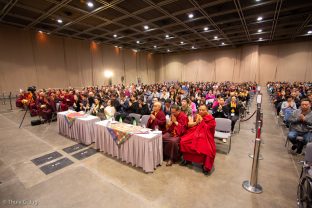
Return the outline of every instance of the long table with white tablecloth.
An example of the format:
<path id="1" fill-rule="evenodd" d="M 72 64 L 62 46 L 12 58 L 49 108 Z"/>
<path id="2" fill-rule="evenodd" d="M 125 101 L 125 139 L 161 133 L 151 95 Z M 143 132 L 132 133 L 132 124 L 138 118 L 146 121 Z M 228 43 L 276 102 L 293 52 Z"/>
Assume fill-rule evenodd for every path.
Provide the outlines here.
<path id="1" fill-rule="evenodd" d="M 68 110 L 70 111 L 58 112 L 57 117 L 58 129 L 59 133 L 72 139 L 73 139 L 79 143 L 84 143 L 82 144 L 88 145 L 94 142 L 95 140 L 94 127 L 94 123 L 100 121 L 100 118 L 90 115 L 81 113 L 81 115 L 79 115 L 79 113 L 72 111 Z"/>
<path id="2" fill-rule="evenodd" d="M 153 132 L 140 127 L 135 126 L 128 124 L 103 120 L 105 121 L 96 122 L 94 126 L 95 140 L 95 147 L 101 151 L 128 163 L 129 163 L 136 167 L 141 167 L 146 172 L 153 172 L 157 166 L 162 164 L 163 159 L 162 142 L 162 132 Z M 118 137 L 123 137 L 121 138 L 118 141 Z"/>

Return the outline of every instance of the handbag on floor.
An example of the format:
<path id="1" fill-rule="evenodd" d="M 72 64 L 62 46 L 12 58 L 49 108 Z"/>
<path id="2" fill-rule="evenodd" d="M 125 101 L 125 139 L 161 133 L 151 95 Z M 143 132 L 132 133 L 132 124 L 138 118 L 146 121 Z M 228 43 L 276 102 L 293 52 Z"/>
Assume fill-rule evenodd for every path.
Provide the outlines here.
<path id="1" fill-rule="evenodd" d="M 41 120 L 39 119 L 35 120 L 32 120 L 31 122 L 31 126 L 41 125 L 39 124 L 41 124 Z"/>

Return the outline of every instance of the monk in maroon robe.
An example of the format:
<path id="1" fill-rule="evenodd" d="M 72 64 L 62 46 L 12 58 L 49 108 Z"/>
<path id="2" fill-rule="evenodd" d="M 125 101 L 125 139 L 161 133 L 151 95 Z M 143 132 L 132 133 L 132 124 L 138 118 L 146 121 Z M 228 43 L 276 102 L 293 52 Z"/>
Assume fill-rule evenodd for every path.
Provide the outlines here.
<path id="1" fill-rule="evenodd" d="M 161 103 L 159 102 L 155 102 L 153 106 L 153 110 L 151 114 L 147 124 L 147 128 L 156 129 L 156 128 L 163 132 L 165 132 L 166 128 L 166 119 L 165 115 L 161 109 Z"/>
<path id="2" fill-rule="evenodd" d="M 216 123 L 214 117 L 207 112 L 207 108 L 204 104 L 199 107 L 199 112 L 194 119 L 195 121 L 189 122 L 188 126 L 191 127 L 184 136 L 181 137 L 180 145 L 180 149 L 183 155 L 184 160 L 180 165 L 186 165 L 191 162 L 199 163 L 203 164 L 203 173 L 208 174 L 212 169 L 216 153 L 216 148 L 214 140 L 214 135 Z"/>
<path id="3" fill-rule="evenodd" d="M 60 104 L 60 111 L 67 111 L 69 107 L 66 100 L 65 96 L 66 95 L 62 93 L 62 95 L 61 93 L 59 98 Z"/>
<path id="4" fill-rule="evenodd" d="M 25 99 L 27 99 L 27 94 L 23 91 L 21 91 L 17 99 L 16 100 L 16 107 L 21 108 L 25 107 L 24 106 L 23 101 Z"/>
<path id="5" fill-rule="evenodd" d="M 188 121 L 188 117 L 183 113 L 178 105 L 172 105 L 171 108 L 171 118 L 169 123 L 167 124 L 168 128 L 165 134 L 163 134 L 163 144 L 164 158 L 168 158 L 167 166 L 171 166 L 174 162 L 179 161 L 181 156 L 179 149 L 179 147 L 180 137 L 186 132 L 187 128 Z"/>
<path id="6" fill-rule="evenodd" d="M 43 100 L 45 101 L 45 103 L 42 107 L 41 112 L 41 116 L 44 121 L 51 121 L 53 113 L 57 112 L 56 111 L 56 105 L 54 101 L 54 97 L 53 95 L 51 96 L 47 99 Z"/>

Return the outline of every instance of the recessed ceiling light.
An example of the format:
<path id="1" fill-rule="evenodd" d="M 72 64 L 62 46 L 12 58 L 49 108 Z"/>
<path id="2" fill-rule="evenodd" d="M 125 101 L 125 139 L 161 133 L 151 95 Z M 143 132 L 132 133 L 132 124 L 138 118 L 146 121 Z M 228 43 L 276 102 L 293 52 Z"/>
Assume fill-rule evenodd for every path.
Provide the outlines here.
<path id="1" fill-rule="evenodd" d="M 258 33 L 261 33 L 262 31 L 262 29 L 258 29 Z"/>
<path id="2" fill-rule="evenodd" d="M 184 44 L 183 40 L 182 42 L 181 40 L 180 44 Z"/>
<path id="3" fill-rule="evenodd" d="M 208 27 L 204 27 L 204 31 L 208 31 L 209 28 Z"/>
<path id="4" fill-rule="evenodd" d="M 57 22 L 61 24 L 62 23 L 63 23 L 62 19 L 57 19 Z"/>
<path id="5" fill-rule="evenodd" d="M 255 0 L 256 2 L 260 2 L 262 0 Z"/>
<path id="6" fill-rule="evenodd" d="M 194 16 L 191 12 L 188 16 L 189 19 L 190 17 L 190 19 L 194 17 Z"/>
<path id="7" fill-rule="evenodd" d="M 37 32 L 42 33 L 44 32 L 40 30 Z"/>
<path id="8" fill-rule="evenodd" d="M 144 27 L 145 30 L 148 30 L 149 28 L 148 24 L 147 26 L 146 24 Z"/>
<path id="9" fill-rule="evenodd" d="M 135 53 L 139 50 L 134 49 L 133 50 Z"/>
<path id="10" fill-rule="evenodd" d="M 141 43 L 139 42 L 141 41 L 136 41 L 137 44 Z"/>
<path id="11" fill-rule="evenodd" d="M 167 34 L 164 36 L 167 38 L 169 38 L 169 35 Z"/>
<path id="12" fill-rule="evenodd" d="M 157 48 L 157 46 L 155 45 L 152 47 Z"/>
<path id="13" fill-rule="evenodd" d="M 113 47 L 118 48 L 118 46 L 116 45 Z"/>
<path id="14" fill-rule="evenodd" d="M 264 39 L 260 37 L 258 40 L 261 41 Z"/>
<path id="15" fill-rule="evenodd" d="M 214 36 L 214 39 L 218 39 L 218 36 Z"/>
<path id="16" fill-rule="evenodd" d="M 225 43 L 223 42 L 220 44 L 225 45 Z"/>
<path id="17" fill-rule="evenodd" d="M 170 49 L 167 49 L 167 52 L 170 52 Z"/>
<path id="18" fill-rule="evenodd" d="M 263 20 L 263 17 L 259 16 L 257 19 L 257 21 L 259 21 Z"/>
<path id="19" fill-rule="evenodd" d="M 116 38 L 117 38 L 117 34 L 114 34 L 113 37 Z"/>
<path id="20" fill-rule="evenodd" d="M 89 1 L 88 3 L 87 1 L 87 6 L 91 8 L 95 5 L 93 3 Z"/>
<path id="21" fill-rule="evenodd" d="M 192 49 L 195 49 L 195 46 L 192 46 Z"/>
<path id="22" fill-rule="evenodd" d="M 312 31 L 308 31 L 307 34 L 312 34 Z"/>

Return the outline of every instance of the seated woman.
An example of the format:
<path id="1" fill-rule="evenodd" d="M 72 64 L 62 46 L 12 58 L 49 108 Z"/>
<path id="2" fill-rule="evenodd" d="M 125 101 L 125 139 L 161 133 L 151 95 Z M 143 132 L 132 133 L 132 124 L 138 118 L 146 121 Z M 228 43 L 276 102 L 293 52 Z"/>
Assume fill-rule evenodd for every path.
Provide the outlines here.
<path id="1" fill-rule="evenodd" d="M 197 112 L 197 109 L 195 101 L 195 97 L 193 96 L 192 95 L 189 101 L 190 105 L 190 106 L 192 110 L 192 117 L 194 117 Z"/>
<path id="2" fill-rule="evenodd" d="M 237 96 L 232 96 L 230 101 L 227 106 L 229 113 L 229 119 L 232 121 L 231 126 L 231 130 L 233 133 L 235 125 L 236 122 L 239 118 L 239 112 L 240 104 L 237 102 L 236 97 Z"/>
<path id="3" fill-rule="evenodd" d="M 206 98 L 206 105 L 211 104 L 212 104 L 215 98 L 215 96 L 212 91 L 213 90 L 209 90 L 207 94 L 206 95 L 205 100 Z"/>
<path id="4" fill-rule="evenodd" d="M 115 107 L 113 106 L 111 100 L 108 100 L 107 102 L 107 106 L 105 107 L 104 112 L 106 119 L 110 119 L 114 118 L 116 111 Z"/>
<path id="5" fill-rule="evenodd" d="M 98 116 L 102 119 L 104 116 L 104 108 L 101 103 L 99 98 L 97 97 L 95 97 L 94 100 L 94 102 L 91 107 L 89 111 L 87 112 L 90 114 L 94 116 Z"/>

